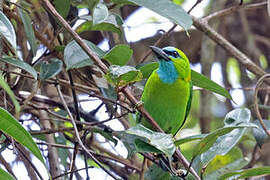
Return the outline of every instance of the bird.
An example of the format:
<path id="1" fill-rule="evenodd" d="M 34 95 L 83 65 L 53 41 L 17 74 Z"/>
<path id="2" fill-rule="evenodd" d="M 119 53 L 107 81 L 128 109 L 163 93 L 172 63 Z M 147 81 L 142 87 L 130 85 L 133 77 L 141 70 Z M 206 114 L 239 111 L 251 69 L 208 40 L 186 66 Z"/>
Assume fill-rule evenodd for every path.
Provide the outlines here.
<path id="1" fill-rule="evenodd" d="M 165 133 L 175 136 L 176 134 L 184 124 L 190 111 L 192 99 L 192 90 L 191 71 L 189 61 L 186 55 L 180 50 L 174 47 L 169 46 L 162 49 L 154 46 L 150 46 L 150 47 L 157 58 L 159 62 L 159 67 L 155 70 L 151 74 L 146 83 L 141 97 L 141 100 L 145 109 L 152 117 L 157 123 Z M 138 120 L 144 126 L 153 130 L 153 128 L 149 122 L 143 117 L 138 118 Z"/>

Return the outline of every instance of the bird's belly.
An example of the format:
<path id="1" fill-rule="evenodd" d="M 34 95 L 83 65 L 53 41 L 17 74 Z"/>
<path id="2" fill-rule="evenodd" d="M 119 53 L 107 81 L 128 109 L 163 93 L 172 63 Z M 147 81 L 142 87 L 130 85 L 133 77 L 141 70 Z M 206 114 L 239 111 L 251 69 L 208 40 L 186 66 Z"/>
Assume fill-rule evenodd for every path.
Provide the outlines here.
<path id="1" fill-rule="evenodd" d="M 159 125 L 165 132 L 174 134 L 177 132 L 184 121 L 187 104 L 190 91 L 189 87 L 189 83 L 179 82 L 171 84 L 167 84 L 155 82 L 154 84 L 148 84 L 152 88 L 146 88 L 143 95 L 142 100 L 144 103 L 144 107 L 150 114 Z M 152 127 L 147 123 L 143 123 L 146 125 Z"/>

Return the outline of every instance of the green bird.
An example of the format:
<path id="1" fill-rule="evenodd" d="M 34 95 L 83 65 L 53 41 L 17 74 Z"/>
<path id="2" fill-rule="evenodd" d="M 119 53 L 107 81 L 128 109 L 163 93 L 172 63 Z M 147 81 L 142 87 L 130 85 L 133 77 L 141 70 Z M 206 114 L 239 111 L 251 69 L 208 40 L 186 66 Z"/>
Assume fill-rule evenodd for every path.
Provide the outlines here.
<path id="1" fill-rule="evenodd" d="M 174 47 L 166 47 L 161 49 L 153 46 L 149 46 L 155 54 L 159 61 L 159 68 L 153 71 L 146 83 L 141 99 L 143 101 L 144 107 L 147 111 L 164 131 L 165 133 L 169 133 L 175 135 L 183 125 L 189 113 L 191 105 L 192 97 L 192 92 L 191 71 L 189 61 L 185 54 L 180 50 Z M 151 129 L 153 129 L 149 122 L 145 118 L 140 118 L 140 122 L 145 126 Z"/>

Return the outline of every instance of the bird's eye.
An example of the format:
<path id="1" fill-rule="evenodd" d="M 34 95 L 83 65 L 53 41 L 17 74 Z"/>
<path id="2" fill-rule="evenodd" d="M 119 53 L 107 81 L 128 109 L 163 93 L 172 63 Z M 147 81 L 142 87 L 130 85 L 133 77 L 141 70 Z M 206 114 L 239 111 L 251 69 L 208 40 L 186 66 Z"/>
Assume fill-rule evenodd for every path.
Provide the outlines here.
<path id="1" fill-rule="evenodd" d="M 175 58 L 181 57 L 180 56 L 177 51 L 172 51 L 164 50 L 164 52 L 170 56 L 173 56 Z"/>

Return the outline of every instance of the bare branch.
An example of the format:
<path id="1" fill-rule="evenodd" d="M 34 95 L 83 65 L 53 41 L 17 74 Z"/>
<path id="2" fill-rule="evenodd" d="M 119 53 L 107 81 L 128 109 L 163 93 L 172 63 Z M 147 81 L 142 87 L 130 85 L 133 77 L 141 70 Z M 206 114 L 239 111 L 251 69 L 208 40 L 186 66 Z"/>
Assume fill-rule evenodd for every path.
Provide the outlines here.
<path id="1" fill-rule="evenodd" d="M 265 132 L 268 136 L 269 137 L 270 137 L 270 133 L 267 129 L 266 125 L 264 123 L 261 115 L 259 109 L 258 104 L 258 100 L 257 98 L 259 86 L 262 84 L 265 79 L 270 77 L 270 74 L 266 74 L 260 78 L 257 83 L 255 89 L 254 97 L 255 111 L 261 125 Z"/>

